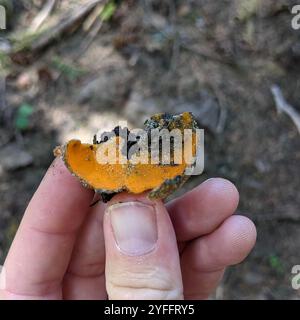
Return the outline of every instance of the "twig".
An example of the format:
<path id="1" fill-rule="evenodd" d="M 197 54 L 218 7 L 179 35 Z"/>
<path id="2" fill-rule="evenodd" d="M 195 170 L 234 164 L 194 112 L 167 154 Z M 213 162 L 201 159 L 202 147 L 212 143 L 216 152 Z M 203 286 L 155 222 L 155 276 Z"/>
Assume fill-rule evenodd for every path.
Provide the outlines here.
<path id="1" fill-rule="evenodd" d="M 105 3 L 108 1 L 104 1 L 104 3 L 97 6 L 91 14 L 88 20 L 84 26 L 84 29 L 89 32 L 88 33 L 86 39 L 86 41 L 82 44 L 78 50 L 78 52 L 76 55 L 76 60 L 80 58 L 89 48 L 97 36 L 101 29 L 103 25 L 103 21 L 104 20 L 100 19 L 100 14 L 104 7 Z"/>
<path id="2" fill-rule="evenodd" d="M 273 95 L 275 103 L 276 103 L 277 112 L 280 113 L 284 112 L 285 113 L 289 116 L 294 123 L 297 128 L 299 133 L 300 133 L 300 115 L 295 109 L 295 108 L 286 101 L 279 86 L 275 85 L 271 85 L 271 91 Z"/>
<path id="3" fill-rule="evenodd" d="M 219 103 L 220 109 L 219 117 L 216 128 L 216 132 L 217 134 L 221 134 L 224 130 L 226 123 L 228 115 L 228 110 L 227 106 L 228 104 L 227 97 L 223 94 L 222 90 L 218 88 L 218 85 L 213 85 L 213 90 Z"/>
<path id="4" fill-rule="evenodd" d="M 62 35 L 65 31 L 71 28 L 75 24 L 88 14 L 96 5 L 103 1 L 104 0 L 93 0 L 81 6 L 73 11 L 69 18 L 65 19 L 65 18 L 61 19 L 60 23 L 58 23 L 58 25 L 53 27 L 52 29 L 47 31 L 44 36 L 34 43 L 31 49 L 35 51 L 39 50 L 45 47 L 52 41 L 56 39 Z"/>
<path id="5" fill-rule="evenodd" d="M 87 41 L 80 47 L 79 52 L 79 57 L 84 54 L 84 52 L 88 50 L 88 49 L 91 45 L 97 36 L 101 29 L 103 25 L 103 21 L 101 20 L 100 20 L 96 22 L 93 28 L 89 33 L 87 37 Z"/>
<path id="6" fill-rule="evenodd" d="M 104 0 L 91 0 L 75 9 L 73 12 L 66 17 L 61 18 L 57 25 L 54 26 L 46 31 L 42 32 L 42 34 L 32 41 L 26 48 L 22 48 L 13 54 L 23 53 L 21 51 L 29 51 L 32 55 L 35 53 L 40 51 L 62 36 L 65 33 L 70 30 L 79 22 L 85 17 L 94 9 L 96 5 L 100 4 Z"/>
<path id="7" fill-rule="evenodd" d="M 57 0 L 48 0 L 42 9 L 33 20 L 30 27 L 29 28 L 29 32 L 36 32 L 43 24 L 52 12 L 57 2 Z"/>
<path id="8" fill-rule="evenodd" d="M 72 60 L 78 60 L 89 48 L 97 36 L 101 29 L 104 21 L 100 18 L 100 14 L 104 7 L 107 2 L 107 0 L 103 0 L 101 3 L 97 5 L 93 11 L 86 20 L 84 24 L 83 25 L 83 29 L 88 32 L 86 38 L 86 39 L 80 46 L 75 54 L 73 55 Z M 60 73 L 57 78 L 56 81 L 58 81 L 63 73 Z"/>
<path id="9" fill-rule="evenodd" d="M 101 13 L 105 6 L 108 0 L 104 0 L 103 3 L 100 4 L 96 6 L 89 16 L 84 22 L 83 25 L 83 29 L 85 32 L 89 32 L 95 23 L 100 17 Z"/>

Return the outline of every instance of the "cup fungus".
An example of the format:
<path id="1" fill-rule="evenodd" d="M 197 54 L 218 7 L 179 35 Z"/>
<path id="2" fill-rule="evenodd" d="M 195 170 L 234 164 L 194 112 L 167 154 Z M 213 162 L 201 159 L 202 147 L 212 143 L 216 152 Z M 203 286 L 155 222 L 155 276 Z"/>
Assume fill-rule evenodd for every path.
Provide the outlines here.
<path id="1" fill-rule="evenodd" d="M 61 156 L 70 172 L 78 178 L 85 186 L 93 189 L 102 196 L 103 201 L 107 201 L 114 195 L 123 191 L 136 194 L 147 192 L 150 199 L 162 199 L 166 197 L 182 185 L 189 177 L 191 173 L 187 174 L 187 169 L 192 169 L 195 165 L 198 146 L 198 141 L 196 133 L 197 124 L 191 113 L 185 112 L 179 115 L 172 115 L 163 113 L 154 115 L 144 123 L 145 129 L 137 129 L 130 131 L 126 128 L 116 127 L 112 132 L 104 132 L 98 140 L 96 135 L 92 144 L 85 144 L 78 140 L 71 140 L 64 145 L 56 148 L 54 152 L 55 156 Z"/>

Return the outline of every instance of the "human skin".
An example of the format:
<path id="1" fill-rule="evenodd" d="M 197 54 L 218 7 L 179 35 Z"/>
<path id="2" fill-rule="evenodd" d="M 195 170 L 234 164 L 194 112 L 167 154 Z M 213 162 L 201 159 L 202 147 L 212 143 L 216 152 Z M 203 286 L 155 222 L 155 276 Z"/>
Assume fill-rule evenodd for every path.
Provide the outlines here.
<path id="1" fill-rule="evenodd" d="M 237 189 L 231 182 L 220 178 L 209 179 L 185 195 L 166 204 L 161 201 L 149 201 L 145 195 L 132 195 L 124 193 L 117 195 L 107 204 L 100 202 L 96 206 L 90 207 L 94 195 L 93 191 L 83 188 L 76 178 L 69 173 L 61 159 L 56 159 L 50 167 L 28 206 L 4 264 L 6 287 L 0 291 L 0 299 L 168 299 L 206 299 L 212 294 L 219 283 L 227 266 L 234 265 L 244 260 L 254 246 L 256 239 L 256 229 L 252 221 L 243 216 L 234 214 L 238 206 L 239 196 Z"/>

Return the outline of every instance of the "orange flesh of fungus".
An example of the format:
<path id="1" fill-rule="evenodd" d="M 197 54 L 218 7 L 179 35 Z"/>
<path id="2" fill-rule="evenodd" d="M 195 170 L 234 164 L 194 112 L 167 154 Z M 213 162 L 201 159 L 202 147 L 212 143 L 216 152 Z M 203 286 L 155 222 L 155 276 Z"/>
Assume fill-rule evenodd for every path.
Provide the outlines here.
<path id="1" fill-rule="evenodd" d="M 191 159 L 195 157 L 196 149 L 196 140 L 193 134 L 193 142 L 188 144 L 189 151 L 187 153 L 191 155 L 187 163 L 183 160 L 181 164 L 173 165 L 163 165 L 147 163 L 132 164 L 127 158 L 123 159 L 122 164 L 117 162 L 113 164 L 107 163 L 99 163 L 97 156 L 97 151 L 102 148 L 113 142 L 113 139 L 118 139 L 115 141 L 116 151 L 116 159 L 119 159 L 119 149 L 120 137 L 113 138 L 107 141 L 100 144 L 83 144 L 78 140 L 70 140 L 65 147 L 64 159 L 71 172 L 95 190 L 105 190 L 112 191 L 125 190 L 135 194 L 156 188 L 163 184 L 168 179 L 172 179 L 178 176 L 183 176 L 186 168 L 191 165 Z M 186 147 L 183 144 L 182 153 Z M 149 156 L 147 151 L 147 158 Z"/>

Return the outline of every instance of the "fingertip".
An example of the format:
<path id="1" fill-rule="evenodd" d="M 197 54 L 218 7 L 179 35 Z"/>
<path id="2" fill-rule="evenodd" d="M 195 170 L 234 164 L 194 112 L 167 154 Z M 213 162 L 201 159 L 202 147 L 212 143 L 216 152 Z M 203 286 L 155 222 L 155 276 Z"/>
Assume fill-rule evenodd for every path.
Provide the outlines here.
<path id="1" fill-rule="evenodd" d="M 91 188 L 85 187 L 79 180 L 79 178 L 72 174 L 66 166 L 62 158 L 60 157 L 56 157 L 48 169 L 44 177 L 36 194 L 38 195 L 43 192 L 47 192 L 48 193 L 46 198 L 48 198 L 48 194 L 51 193 L 64 196 L 65 200 L 67 197 L 72 198 L 76 201 L 78 196 L 78 203 L 80 200 L 87 200 L 89 203 L 92 199 L 94 192 Z"/>
<path id="2" fill-rule="evenodd" d="M 255 225 L 250 219 L 244 216 L 238 215 L 234 215 L 226 220 L 222 225 L 222 229 L 224 232 L 223 236 L 228 244 L 227 248 L 231 251 L 231 259 L 230 264 L 232 265 L 237 264 L 244 260 L 253 248 L 255 244 L 257 236 L 257 233 Z"/>
<path id="3" fill-rule="evenodd" d="M 210 178 L 201 184 L 198 188 L 200 188 L 205 189 L 206 195 L 215 199 L 223 202 L 223 205 L 225 205 L 229 206 L 231 211 L 235 211 L 238 205 L 239 201 L 239 192 L 236 186 L 230 181 L 226 179 L 222 178 Z M 197 188 L 194 190 L 197 191 Z"/>
<path id="4" fill-rule="evenodd" d="M 256 239 L 256 228 L 253 222 L 247 217 L 238 215 L 234 215 L 226 219 L 219 228 L 210 234 L 199 238 L 188 244 L 182 256 L 182 263 L 185 286 L 185 293 L 188 298 L 206 298 L 214 290 L 221 278 L 226 267 L 232 265 L 238 264 L 244 260 L 254 246 Z M 195 290 L 198 284 L 199 290 Z"/>
<path id="5" fill-rule="evenodd" d="M 68 176 L 71 176 L 71 174 L 65 165 L 65 164 L 62 158 L 60 157 L 56 157 L 51 164 L 49 168 L 49 171 L 53 171 L 53 173 L 60 171 L 62 175 L 63 174 L 64 174 Z"/>
<path id="6" fill-rule="evenodd" d="M 91 191 L 91 189 L 85 188 L 83 186 L 77 178 L 69 171 L 61 157 L 56 157 L 50 166 L 43 180 L 43 182 L 48 181 L 50 180 L 53 185 L 54 181 L 57 185 L 59 188 L 61 183 L 63 185 L 67 184 L 67 185 L 84 191 L 87 192 Z"/>
<path id="7" fill-rule="evenodd" d="M 220 270 L 228 266 L 237 264 L 243 261 L 248 255 L 254 246 L 256 241 L 256 228 L 253 222 L 248 218 L 243 216 L 235 215 L 226 219 L 214 232 L 194 240 L 187 247 L 184 254 L 186 259 L 190 261 L 193 266 L 194 263 L 194 269 L 200 272 L 210 272 Z"/>

